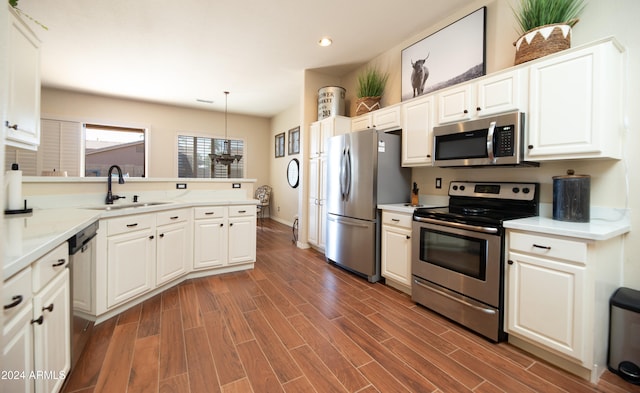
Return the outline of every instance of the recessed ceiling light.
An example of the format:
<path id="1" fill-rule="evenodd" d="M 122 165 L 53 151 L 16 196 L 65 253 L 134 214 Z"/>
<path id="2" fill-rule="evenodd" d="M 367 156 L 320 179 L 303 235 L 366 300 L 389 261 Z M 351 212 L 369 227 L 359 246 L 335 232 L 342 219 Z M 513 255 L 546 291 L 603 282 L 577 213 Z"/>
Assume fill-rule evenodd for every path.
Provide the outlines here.
<path id="1" fill-rule="evenodd" d="M 328 37 L 322 37 L 318 42 L 319 45 L 323 47 L 326 47 L 331 45 L 332 43 L 332 39 Z"/>

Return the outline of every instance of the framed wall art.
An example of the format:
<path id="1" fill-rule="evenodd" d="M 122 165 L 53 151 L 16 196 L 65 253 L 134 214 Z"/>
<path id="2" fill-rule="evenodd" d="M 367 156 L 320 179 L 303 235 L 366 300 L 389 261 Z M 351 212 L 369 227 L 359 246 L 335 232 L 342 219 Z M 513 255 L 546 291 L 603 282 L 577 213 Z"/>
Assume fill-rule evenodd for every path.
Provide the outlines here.
<path id="1" fill-rule="evenodd" d="M 402 50 L 401 67 L 401 95 L 403 101 L 459 83 L 485 75 L 485 63 L 486 41 L 485 37 L 486 7 L 483 7 Z"/>
<path id="2" fill-rule="evenodd" d="M 285 155 L 285 132 L 278 134 L 275 137 L 275 158 L 284 157 Z"/>
<path id="3" fill-rule="evenodd" d="M 288 153 L 289 155 L 298 154 L 300 153 L 300 126 L 293 128 L 288 131 Z"/>

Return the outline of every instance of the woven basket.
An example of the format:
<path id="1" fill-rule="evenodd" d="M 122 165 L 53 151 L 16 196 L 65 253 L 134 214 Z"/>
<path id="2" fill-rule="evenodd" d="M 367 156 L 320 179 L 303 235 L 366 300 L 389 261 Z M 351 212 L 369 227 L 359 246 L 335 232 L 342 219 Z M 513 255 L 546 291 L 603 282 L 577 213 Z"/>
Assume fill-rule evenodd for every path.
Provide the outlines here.
<path id="1" fill-rule="evenodd" d="M 539 27 L 528 31 L 521 36 L 514 44 L 516 48 L 515 61 L 516 65 L 542 57 L 560 51 L 570 48 L 571 28 L 568 24 L 552 24 Z"/>
<path id="2" fill-rule="evenodd" d="M 356 116 L 358 116 L 375 110 L 380 109 L 380 103 L 381 97 L 377 96 L 375 97 L 366 97 L 358 98 L 356 102 Z"/>

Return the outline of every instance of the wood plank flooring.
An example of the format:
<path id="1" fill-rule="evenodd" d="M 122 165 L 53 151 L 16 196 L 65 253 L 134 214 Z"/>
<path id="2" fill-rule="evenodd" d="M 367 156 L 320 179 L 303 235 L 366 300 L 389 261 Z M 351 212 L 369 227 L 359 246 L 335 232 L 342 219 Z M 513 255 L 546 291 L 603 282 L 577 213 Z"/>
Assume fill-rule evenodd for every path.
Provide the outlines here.
<path id="1" fill-rule="evenodd" d="M 97 326 L 65 388 L 64 392 L 160 392 L 164 393 L 233 392 L 514 392 L 640 392 L 640 386 L 633 386 L 608 371 L 596 386 L 553 367 L 505 343 L 493 344 L 411 301 L 408 296 L 379 283 L 373 284 L 326 263 L 323 255 L 315 251 L 298 249 L 292 243 L 291 229 L 266 218 L 257 238 L 257 260 L 254 270 L 186 281 Z"/>

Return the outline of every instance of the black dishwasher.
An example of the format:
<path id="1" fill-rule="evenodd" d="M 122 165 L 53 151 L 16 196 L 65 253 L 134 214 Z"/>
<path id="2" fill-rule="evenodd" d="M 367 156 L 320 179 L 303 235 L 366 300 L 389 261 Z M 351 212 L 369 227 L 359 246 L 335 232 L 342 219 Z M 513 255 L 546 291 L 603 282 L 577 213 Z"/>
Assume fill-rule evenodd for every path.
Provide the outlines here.
<path id="1" fill-rule="evenodd" d="M 97 233 L 98 220 L 77 233 L 68 240 L 70 260 L 69 264 L 71 279 L 71 341 L 71 369 L 72 371 L 93 330 L 94 322 L 92 315 L 95 315 L 94 305 L 95 287 L 95 252 L 94 239 Z"/>

